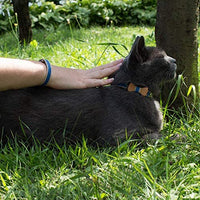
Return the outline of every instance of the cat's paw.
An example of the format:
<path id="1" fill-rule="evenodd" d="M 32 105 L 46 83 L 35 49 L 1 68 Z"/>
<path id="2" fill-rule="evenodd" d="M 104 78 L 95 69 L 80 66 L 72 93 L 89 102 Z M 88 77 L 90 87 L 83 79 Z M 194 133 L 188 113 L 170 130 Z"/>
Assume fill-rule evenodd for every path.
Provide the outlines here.
<path id="1" fill-rule="evenodd" d="M 143 136 L 142 139 L 146 141 L 154 141 L 159 139 L 163 136 L 158 132 L 152 132 L 154 133 L 150 133 Z"/>

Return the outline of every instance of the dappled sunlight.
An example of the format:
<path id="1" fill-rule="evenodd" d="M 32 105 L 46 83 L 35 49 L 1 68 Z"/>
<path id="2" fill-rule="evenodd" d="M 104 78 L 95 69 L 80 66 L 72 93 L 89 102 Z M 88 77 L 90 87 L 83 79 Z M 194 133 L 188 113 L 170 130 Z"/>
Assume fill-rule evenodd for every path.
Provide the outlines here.
<path id="1" fill-rule="evenodd" d="M 200 199 L 200 189 L 199 185 L 200 177 L 200 117 L 198 92 L 192 84 L 183 98 L 194 97 L 191 105 L 176 110 L 168 107 L 159 98 L 164 119 L 161 134 L 163 136 L 152 141 L 136 139 L 131 135 L 127 136 L 127 129 L 121 130 L 126 136 L 126 140 L 113 147 L 108 146 L 102 147 L 95 143 L 90 143 L 83 136 L 76 142 L 68 143 L 64 140 L 61 146 L 55 141 L 40 144 L 33 135 L 33 145 L 26 141 L 22 141 L 18 135 L 4 144 L 0 140 L 0 199 L 39 199 L 44 200 L 59 199 L 128 200 L 153 200 Z M 29 45 L 20 45 L 17 37 L 18 31 L 18 26 L 12 5 L 9 0 L 4 0 L 5 4 L 0 3 L 0 57 L 17 58 L 32 60 L 48 59 L 52 65 L 80 69 L 89 69 L 127 56 L 133 42 L 137 36 L 144 36 L 146 46 L 155 46 L 155 25 L 156 0 L 141 1 L 123 0 L 118 1 L 112 0 L 66 0 L 57 0 L 49 2 L 36 0 L 29 2 L 32 24 L 33 36 Z M 176 83 L 168 96 L 167 105 L 171 105 L 176 99 L 180 91 L 181 85 L 185 85 L 183 75 L 178 75 Z M 198 48 L 198 59 L 200 63 L 200 48 Z M 199 63 L 199 82 L 200 86 L 200 65 Z M 78 99 L 79 103 L 83 104 L 83 99 Z M 55 121 L 55 117 L 53 113 L 50 117 Z M 200 43 L 200 31 L 197 36 Z M 2 126 L 2 138 L 5 131 Z M 175 97 L 171 96 L 174 89 Z M 8 98 L 12 105 L 14 101 Z M 80 5 L 87 5 L 82 9 Z M 45 105 L 48 100 L 44 99 Z M 54 95 L 57 101 L 58 96 Z M 64 102 L 68 101 L 64 97 Z"/>

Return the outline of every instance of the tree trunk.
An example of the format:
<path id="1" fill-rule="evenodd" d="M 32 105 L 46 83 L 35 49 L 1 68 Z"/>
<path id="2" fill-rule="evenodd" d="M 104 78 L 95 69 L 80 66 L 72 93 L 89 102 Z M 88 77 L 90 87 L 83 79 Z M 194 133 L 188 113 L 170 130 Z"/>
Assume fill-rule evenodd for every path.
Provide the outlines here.
<path id="1" fill-rule="evenodd" d="M 21 44 L 28 43 L 31 41 L 32 35 L 31 22 L 29 14 L 28 0 L 13 0 L 12 3 L 13 1 L 14 12 L 17 13 L 17 17 L 19 29 L 19 40 Z"/>
<path id="2" fill-rule="evenodd" d="M 167 53 L 169 55 L 177 60 L 177 64 L 178 68 L 177 70 L 177 74 L 183 74 L 186 87 L 183 85 L 181 89 L 184 95 L 187 96 L 188 87 L 193 84 L 196 88 L 197 94 L 198 92 L 198 49 L 197 37 L 199 14 L 199 0 L 157 0 L 157 19 L 155 33 L 156 40 L 157 46 L 163 48 Z M 162 95 L 162 99 L 166 102 L 169 94 L 174 84 L 167 84 L 163 86 Z M 177 108 L 182 107 L 184 103 L 181 95 L 180 94 L 176 100 L 173 104 L 173 107 L 177 109 Z M 191 103 L 191 99 L 189 97 L 188 102 Z"/>

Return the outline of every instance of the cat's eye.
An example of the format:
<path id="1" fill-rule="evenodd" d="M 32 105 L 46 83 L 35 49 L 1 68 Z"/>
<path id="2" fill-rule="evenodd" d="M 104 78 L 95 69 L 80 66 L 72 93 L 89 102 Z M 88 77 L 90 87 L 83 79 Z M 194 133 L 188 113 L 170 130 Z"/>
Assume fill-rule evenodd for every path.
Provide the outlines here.
<path id="1" fill-rule="evenodd" d="M 159 54 L 161 55 L 157 55 L 156 58 L 162 58 L 163 60 L 164 56 L 165 55 Z"/>

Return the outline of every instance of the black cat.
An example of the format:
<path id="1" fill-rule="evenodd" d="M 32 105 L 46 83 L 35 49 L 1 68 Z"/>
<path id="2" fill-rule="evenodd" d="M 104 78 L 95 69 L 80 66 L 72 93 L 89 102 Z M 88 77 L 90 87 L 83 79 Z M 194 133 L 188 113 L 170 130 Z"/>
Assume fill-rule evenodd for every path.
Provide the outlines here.
<path id="1" fill-rule="evenodd" d="M 62 143 L 64 140 L 75 142 L 83 136 L 89 140 L 101 144 L 115 145 L 118 140 L 122 141 L 131 135 L 134 138 L 140 138 L 148 136 L 155 138 L 159 137 L 159 133 L 162 128 L 162 116 L 158 102 L 154 100 L 153 96 L 159 92 L 159 86 L 161 82 L 170 80 L 174 78 L 176 73 L 176 60 L 166 55 L 164 51 L 154 47 L 145 47 L 144 41 L 144 37 L 137 37 L 128 56 L 125 59 L 120 69 L 113 75 L 115 79 L 112 85 L 104 87 L 83 89 L 79 90 L 57 90 L 46 87 L 38 87 L 0 92 L 0 125 L 3 139 L 13 137 L 14 135 L 25 136 L 31 138 L 32 135 L 41 142 L 48 141 L 53 136 L 58 143 Z"/>

